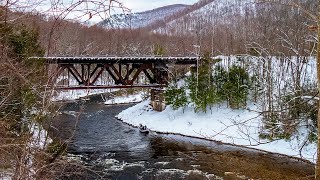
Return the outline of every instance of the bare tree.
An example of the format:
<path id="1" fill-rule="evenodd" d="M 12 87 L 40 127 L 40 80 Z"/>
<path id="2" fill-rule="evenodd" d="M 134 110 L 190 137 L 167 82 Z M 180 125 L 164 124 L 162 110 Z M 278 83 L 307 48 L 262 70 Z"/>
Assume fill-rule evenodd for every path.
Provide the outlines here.
<path id="1" fill-rule="evenodd" d="M 318 75 L 317 73 L 318 85 L 318 91 L 320 91 L 320 2 L 318 5 L 318 10 L 317 15 L 318 13 L 317 20 L 317 37 L 318 41 L 317 48 L 317 69 Z M 318 127 L 318 138 L 317 157 L 318 155 L 317 160 L 315 174 L 315 179 L 319 180 L 320 178 L 320 134 L 319 136 L 320 128 L 320 105 L 318 108 L 318 119 L 317 123 Z M 320 95 L 319 96 L 320 98 Z"/>
<path id="2" fill-rule="evenodd" d="M 40 22 L 34 16 L 40 16 L 43 21 L 52 21 L 51 25 L 48 29 L 46 41 L 48 41 L 46 54 L 50 54 L 50 50 L 53 43 L 53 36 L 56 30 L 67 20 L 82 21 L 82 24 L 96 16 L 103 17 L 107 17 L 115 8 L 125 9 L 121 2 L 116 0 L 104 1 L 97 0 L 89 1 L 84 0 L 78 1 L 56 0 L 51 1 L 47 0 L 32 1 L 14 0 L 6 0 L 0 2 L 0 113 L 0 169 L 5 169 L 5 172 L 0 172 L 0 178 L 9 176 L 15 179 L 33 179 L 39 177 L 43 177 L 44 172 L 48 171 L 53 168 L 48 159 L 52 159 L 51 155 L 46 153 L 47 134 L 42 127 L 54 114 L 55 106 L 51 103 L 52 97 L 51 89 L 47 89 L 43 88 L 47 81 L 46 71 L 43 62 L 30 61 L 29 56 L 43 56 L 44 52 L 40 45 L 38 38 L 38 28 L 36 24 Z M 47 15 L 42 15 L 31 13 L 31 11 L 40 11 Z M 87 51 L 89 46 L 86 43 L 80 51 Z M 33 19 L 35 23 L 24 24 Z M 64 164 L 58 161 L 54 164 Z M 57 158 L 53 158 L 53 163 L 56 159 Z"/>

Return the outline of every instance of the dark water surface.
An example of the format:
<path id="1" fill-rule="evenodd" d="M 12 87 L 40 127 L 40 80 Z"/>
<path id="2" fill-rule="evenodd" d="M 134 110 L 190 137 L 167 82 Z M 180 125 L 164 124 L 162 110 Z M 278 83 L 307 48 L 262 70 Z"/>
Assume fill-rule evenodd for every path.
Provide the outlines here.
<path id="1" fill-rule="evenodd" d="M 200 139 L 184 137 L 176 135 L 163 135 L 152 133 L 148 135 L 142 134 L 135 128 L 129 126 L 116 119 L 115 115 L 133 105 L 121 105 L 105 106 L 98 97 L 93 97 L 88 101 L 81 101 L 65 104 L 62 109 L 60 115 L 54 119 L 50 132 L 51 136 L 65 141 L 70 142 L 67 149 L 69 156 L 78 159 L 92 172 L 80 179 L 150 179 L 251 179 L 312 179 L 313 169 L 313 165 L 309 163 L 279 155 L 266 153 Z M 79 176 L 73 178 L 70 175 L 67 179 L 79 179 Z"/>

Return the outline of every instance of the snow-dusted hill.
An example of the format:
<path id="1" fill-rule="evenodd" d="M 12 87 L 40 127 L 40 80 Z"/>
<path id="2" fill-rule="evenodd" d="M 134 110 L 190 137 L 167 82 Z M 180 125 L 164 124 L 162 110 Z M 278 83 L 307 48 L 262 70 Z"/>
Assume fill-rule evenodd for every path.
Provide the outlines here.
<path id="1" fill-rule="evenodd" d="M 146 27 L 155 22 L 163 19 L 187 8 L 190 5 L 177 4 L 173 4 L 175 5 L 170 5 L 143 12 L 128 14 L 119 14 L 113 15 L 109 18 L 99 23 L 98 24 L 98 25 L 108 29 L 111 28 L 131 28 L 133 29 Z"/>
<path id="2" fill-rule="evenodd" d="M 178 4 L 166 6 L 148 11 L 138 13 L 128 14 L 120 14 L 114 15 L 107 19 L 99 23 L 98 25 L 107 28 L 133 28 L 131 29 L 147 27 L 155 32 L 166 34 L 183 34 L 192 32 L 197 29 L 200 24 L 203 27 L 208 27 L 213 25 L 213 23 L 217 23 L 221 22 L 226 23 L 232 23 L 234 19 L 238 15 L 243 15 L 249 9 L 254 8 L 254 0 L 241 0 L 243 1 L 235 0 L 201 0 L 196 3 L 192 5 L 188 5 Z"/>
<path id="3" fill-rule="evenodd" d="M 216 0 L 212 1 L 206 0 L 208 1 L 200 1 L 189 8 L 189 10 L 179 16 L 174 16 L 164 23 L 160 23 L 156 26 L 153 27 L 153 31 L 156 32 L 166 34 L 179 34 L 183 33 L 183 34 L 192 32 L 197 31 L 200 29 L 205 30 L 204 28 L 211 27 L 220 23 L 226 24 L 234 22 L 234 18 L 236 18 L 240 15 L 244 15 L 250 9 L 254 8 L 254 0 Z"/>

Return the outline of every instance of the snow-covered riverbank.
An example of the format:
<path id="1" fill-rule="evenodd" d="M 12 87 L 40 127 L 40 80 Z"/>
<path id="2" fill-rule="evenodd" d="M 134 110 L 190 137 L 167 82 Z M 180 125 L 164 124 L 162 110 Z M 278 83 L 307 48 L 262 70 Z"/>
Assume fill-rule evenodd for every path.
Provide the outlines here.
<path id="1" fill-rule="evenodd" d="M 250 147 L 276 153 L 284 154 L 305 159 L 315 163 L 316 156 L 316 144 L 304 145 L 303 141 L 306 137 L 302 129 L 299 134 L 287 140 L 281 139 L 270 142 L 259 138 L 259 131 L 261 127 L 261 118 L 258 113 L 247 110 L 235 110 L 228 108 L 226 104 L 217 105 L 206 113 L 195 113 L 192 107 L 187 107 L 183 109 L 174 110 L 169 106 L 162 112 L 157 112 L 153 111 L 148 100 L 136 105 L 121 112 L 117 117 L 125 122 L 134 126 L 138 126 L 140 124 L 146 125 L 150 130 L 168 133 L 175 133 L 190 136 L 205 138 L 222 142 Z M 250 105 L 250 109 L 254 109 L 254 105 Z"/>
<path id="2" fill-rule="evenodd" d="M 302 158 L 315 163 L 316 157 L 316 144 L 305 145 L 304 141 L 307 137 L 307 129 L 302 128 L 298 131 L 299 133 L 287 140 L 282 139 L 270 142 L 259 137 L 259 133 L 262 124 L 261 117 L 257 112 L 246 110 L 235 110 L 228 108 L 226 104 L 217 105 L 209 109 L 207 113 L 195 113 L 192 106 L 187 107 L 183 109 L 174 110 L 169 106 L 162 112 L 156 112 L 152 110 L 148 100 L 141 102 L 143 100 L 142 93 L 132 94 L 134 95 L 119 96 L 106 100 L 105 104 L 121 104 L 142 102 L 120 113 L 117 117 L 125 122 L 134 126 L 145 125 L 151 130 L 166 133 L 173 133 L 219 141 L 232 144 L 240 145 L 286 155 Z M 91 91 L 87 92 L 83 91 L 72 92 L 74 93 L 60 94 L 59 99 L 76 99 L 80 97 L 84 97 L 89 94 L 96 94 L 99 92 Z M 255 110 L 256 108 L 254 105 L 250 105 L 248 109 Z"/>

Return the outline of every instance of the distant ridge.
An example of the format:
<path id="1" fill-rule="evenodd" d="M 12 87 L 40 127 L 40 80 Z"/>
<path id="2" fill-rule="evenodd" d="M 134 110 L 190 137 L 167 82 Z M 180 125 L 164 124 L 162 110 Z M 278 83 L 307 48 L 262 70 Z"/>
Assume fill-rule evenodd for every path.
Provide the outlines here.
<path id="1" fill-rule="evenodd" d="M 199 31 L 212 31 L 213 26 L 217 27 L 217 24 L 221 24 L 226 25 L 230 24 L 232 21 L 231 17 L 235 18 L 234 14 L 238 14 L 238 17 L 242 17 L 245 12 L 253 12 L 254 6 L 254 0 L 204 0 L 198 2 L 191 6 L 177 13 L 167 17 L 165 19 L 157 21 L 152 24 L 148 27 L 150 31 L 157 33 L 171 35 L 183 34 L 186 35 L 194 34 Z"/>
<path id="2" fill-rule="evenodd" d="M 175 5 L 170 5 L 142 12 L 135 13 L 129 14 L 119 14 L 113 15 L 109 18 L 102 21 L 97 24 L 98 26 L 103 27 L 108 29 L 115 28 L 124 28 L 131 29 L 144 28 L 149 26 L 155 22 L 166 18 L 167 17 L 179 12 L 189 7 L 189 5 L 179 4 L 173 4 Z"/>
<path id="3" fill-rule="evenodd" d="M 180 11 L 165 17 L 165 18 L 153 22 L 147 27 L 151 30 L 153 30 L 164 26 L 168 23 L 175 20 L 183 17 L 206 6 L 217 0 L 201 0 L 196 3 L 187 7 Z"/>

